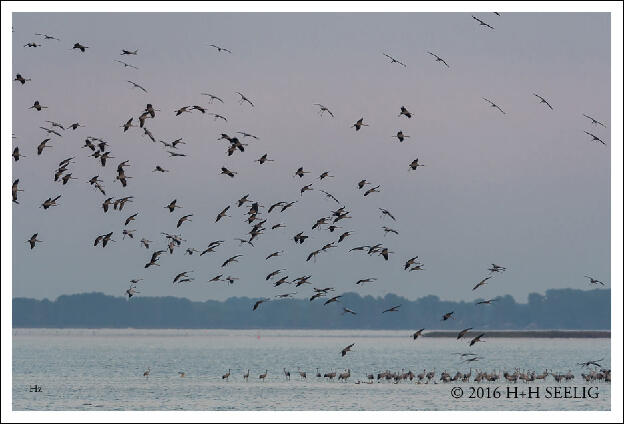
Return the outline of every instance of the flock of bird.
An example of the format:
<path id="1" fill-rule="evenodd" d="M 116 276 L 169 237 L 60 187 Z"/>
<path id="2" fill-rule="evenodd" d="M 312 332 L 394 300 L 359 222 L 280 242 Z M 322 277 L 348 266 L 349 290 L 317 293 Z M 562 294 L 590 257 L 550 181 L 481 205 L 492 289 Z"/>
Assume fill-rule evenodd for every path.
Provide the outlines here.
<path id="1" fill-rule="evenodd" d="M 427 384 L 471 382 L 473 370 L 471 367 L 468 372 L 456 371 L 453 375 L 445 370 L 440 373 L 440 378 L 436 381 L 436 369 L 429 371 L 425 369 L 420 373 L 416 374 L 412 371 L 403 369 L 399 372 L 393 372 L 388 369 L 374 373 L 367 373 L 365 380 L 357 380 L 353 384 L 368 384 L 388 382 L 398 384 L 402 381 L 413 381 L 417 384 Z M 565 373 L 549 371 L 548 368 L 539 374 L 534 370 L 521 370 L 517 368 L 512 371 L 495 370 L 491 372 L 475 369 L 475 374 L 472 382 L 481 383 L 494 383 L 498 381 L 504 381 L 508 383 L 517 383 L 521 381 L 527 383 L 542 381 L 547 381 L 549 376 L 557 383 L 565 383 L 575 380 L 575 375 L 569 370 Z M 600 382 L 611 383 L 611 370 L 603 367 L 596 361 L 589 361 L 585 363 L 579 363 L 583 368 L 593 364 L 595 368 L 590 368 L 588 373 L 581 373 L 581 378 L 587 383 Z M 334 370 L 322 374 L 317 367 L 315 373 L 311 374 L 318 380 L 334 381 L 334 380 L 346 382 L 351 378 L 351 369 L 346 369 L 340 373 Z M 298 367 L 297 374 L 300 380 L 307 380 L 309 374 Z M 282 371 L 284 380 L 291 381 L 291 372 L 284 367 Z M 265 382 L 269 374 L 268 369 L 258 375 L 258 380 Z M 228 369 L 226 373 L 221 376 L 222 380 L 229 381 L 232 376 L 232 369 Z M 247 369 L 242 375 L 243 381 L 248 382 L 251 370 Z M 151 373 L 150 367 L 142 375 L 147 379 Z M 178 371 L 179 377 L 186 377 L 186 372 Z M 459 354 L 464 356 L 475 354 Z"/>
<path id="2" fill-rule="evenodd" d="M 308 192 L 317 192 L 336 206 L 307 227 L 292 229 L 291 238 L 295 245 L 309 245 L 310 231 L 321 231 L 329 238 L 321 245 L 311 248 L 306 260 L 315 262 L 326 254 L 362 254 L 385 263 L 396 253 L 384 242 L 398 236 L 400 231 L 387 225 L 382 226 L 384 241 L 356 246 L 345 246 L 356 230 L 345 227 L 353 212 L 323 185 L 324 180 L 335 176 L 327 169 L 311 177 L 312 171 L 301 165 L 292 166 L 293 181 L 300 182 L 297 195 L 277 202 L 264 202 L 250 193 L 242 195 L 236 203 L 220 206 L 212 217 L 202 217 L 186 208 L 184 199 L 172 194 L 168 203 L 159 206 L 167 211 L 177 231 L 188 226 L 189 222 L 205 222 L 211 218 L 215 226 L 222 220 L 231 218 L 233 210 L 241 210 L 246 224 L 245 235 L 231 240 L 251 248 L 243 253 L 227 253 L 227 240 L 214 240 L 201 247 L 188 246 L 182 234 L 162 232 L 158 235 L 138 235 L 128 226 L 141 219 L 142 211 L 133 210 L 132 176 L 127 173 L 132 164 L 121 148 L 112 150 L 112 144 L 99 137 L 84 135 L 84 144 L 69 157 L 50 167 L 55 180 L 66 186 L 74 185 L 71 181 L 84 179 L 94 190 L 94 197 L 86 200 L 101 204 L 102 214 L 120 214 L 120 226 L 93 236 L 93 247 L 107 248 L 118 234 L 122 240 L 136 240 L 137 248 L 148 250 L 147 261 L 143 266 L 145 279 L 149 279 L 150 268 L 165 266 L 164 258 L 181 249 L 185 255 L 203 256 L 224 253 L 226 257 L 214 275 L 202 278 L 202 282 L 234 284 L 238 278 L 226 272 L 252 254 L 263 235 L 290 227 L 281 221 L 290 208 L 296 209 Z M 195 114 L 212 116 L 215 122 L 230 122 L 222 113 L 208 112 L 208 106 L 184 105 L 165 110 L 158 109 L 146 100 L 144 109 L 129 111 L 127 119 L 111 126 L 119 126 L 119 137 L 143 133 L 155 147 L 162 147 L 174 159 L 188 156 L 179 148 L 188 142 L 180 138 L 170 141 L 162 140 L 150 130 L 150 124 L 162 114 Z M 45 132 L 45 138 L 35 146 L 21 144 L 13 148 L 14 174 L 20 174 L 22 157 L 45 163 L 46 152 L 68 134 L 88 126 L 77 122 L 65 124 L 52 120 L 52 116 L 59 113 L 62 106 L 34 99 L 29 111 L 13 111 L 20 114 L 26 112 L 42 116 L 39 128 Z M 260 137 L 241 130 L 234 134 L 216 131 L 214 139 L 225 144 L 224 157 L 241 156 L 261 145 Z M 286 285 L 296 288 L 314 285 L 312 275 L 293 275 L 285 269 L 279 268 L 266 273 L 264 280 L 276 288 Z M 312 287 L 308 294 L 310 303 L 322 297 L 324 306 L 341 303 L 342 294 L 335 294 L 335 287 Z M 353 184 L 353 192 L 368 198 L 383 190 L 380 183 L 362 179 Z M 24 48 L 54 48 L 64 42 L 54 36 L 37 32 L 40 42 L 26 42 Z M 476 291 L 507 270 L 504 266 L 492 264 L 487 273 L 471 290 Z M 410 254 L 401 263 L 402 272 L 424 271 L 424 264 L 417 255 Z M 171 284 L 178 285 L 201 279 L 192 269 L 172 273 Z M 93 158 L 91 175 L 76 177 L 70 166 L 79 161 L 87 161 Z M 249 306 L 254 311 L 258 311 L 264 303 L 294 296 L 301 292 L 287 292 L 259 299 Z M 254 109 L 262 105 L 240 91 L 232 93 L 239 106 Z M 38 206 L 46 211 L 54 207 L 63 207 L 62 194 L 53 193 Z M 45 229 L 34 229 L 34 233 L 26 240 L 32 250 L 40 243 L 54 242 L 45 238 Z M 28 77 L 28 69 L 23 69 L 13 80 L 20 85 L 49 83 Z M 80 55 L 97 54 L 97 47 L 76 42 L 70 49 Z M 321 119 L 339 119 L 325 104 L 309 102 L 316 107 Z M 185 165 L 176 159 L 166 166 L 161 163 L 154 164 L 153 173 L 164 174 L 170 172 L 172 167 Z M 110 161 L 119 160 L 113 166 L 114 182 L 120 185 L 114 189 L 105 185 L 100 173 L 110 174 Z M 13 183 L 13 203 L 20 208 L 19 193 L 29 189 L 16 178 Z M 415 116 L 405 105 L 396 105 L 397 119 L 409 121 Z M 130 298 L 140 293 L 137 289 L 143 278 L 131 278 L 125 294 Z M 370 123 L 361 116 L 350 126 L 359 137 Z M 244 171 L 227 166 L 214 173 L 232 179 Z M 150 92 L 132 77 L 126 81 L 139 95 L 150 96 Z M 267 255 L 263 252 L 267 264 L 274 258 L 284 255 L 288 248 L 283 244 Z M 434 61 L 450 71 L 452 62 L 433 52 L 427 51 Z M 541 94 L 531 93 L 548 112 L 555 110 L 552 102 Z M 367 276 L 353 280 L 357 288 L 376 283 L 377 277 Z M 200 92 L 208 98 L 209 105 L 226 103 L 227 99 L 211 93 Z M 380 218 L 396 223 L 397 219 L 389 209 L 378 207 Z M 118 63 L 135 75 L 140 67 L 112 57 L 111 63 Z M 140 49 L 122 48 L 119 57 L 141 57 Z M 340 314 L 355 316 L 366 311 L 355 311 L 347 305 L 341 305 Z M 390 60 L 389 65 L 408 67 L 406 63 L 384 52 L 383 56 Z M 477 332 L 468 343 L 469 347 L 484 341 L 485 333 Z M 254 160 L 261 166 L 274 161 L 268 152 Z M 216 54 L 232 54 L 232 50 L 210 43 Z M 483 19 L 471 16 L 479 25 L 489 31 L 495 28 Z M 393 137 L 403 144 L 410 136 L 400 129 Z M 407 165 L 411 172 L 424 165 L 416 157 Z M 502 114 L 507 114 L 496 102 L 484 97 L 484 101 Z M 382 313 L 401 313 L 400 305 L 389 305 Z M 592 141 L 606 145 L 605 140 L 591 132 L 585 131 Z M 603 123 L 586 114 L 582 114 L 595 127 L 606 127 Z M 352 343 L 337 352 L 343 357 L 353 350 L 356 344 Z M 422 378 L 409 371 L 407 379 L 432 380 L 427 372 Z M 476 307 L 496 303 L 497 297 L 476 302 Z M 453 310 L 440 317 L 441 322 L 456 319 Z M 466 374 L 456 373 L 455 377 L 445 374 L 452 381 L 466 378 Z M 457 338 L 461 339 L 469 333 L 472 327 L 461 330 Z M 593 277 L 587 276 L 591 285 L 605 284 Z M 416 340 L 426 330 L 422 327 L 411 336 Z M 400 375 L 387 372 L 383 378 L 397 379 Z M 338 376 L 339 380 L 348 380 L 350 370 Z M 22 96 L 17 88 L 13 96 Z M 266 372 L 258 377 L 264 381 Z M 104 197 L 97 201 L 96 193 Z M 228 380 L 230 371 L 222 377 Z"/>

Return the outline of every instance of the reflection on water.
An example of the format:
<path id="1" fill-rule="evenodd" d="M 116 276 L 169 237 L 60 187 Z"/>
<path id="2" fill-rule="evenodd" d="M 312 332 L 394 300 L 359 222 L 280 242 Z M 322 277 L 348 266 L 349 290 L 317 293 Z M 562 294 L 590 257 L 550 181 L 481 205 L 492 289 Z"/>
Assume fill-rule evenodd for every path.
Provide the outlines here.
<path id="1" fill-rule="evenodd" d="M 411 339 L 409 332 L 391 331 L 257 330 L 61 330 L 19 329 L 13 331 L 13 410 L 610 410 L 610 384 L 602 382 L 585 383 L 580 376 L 588 370 L 579 366 L 579 362 L 601 359 L 604 367 L 610 368 L 610 339 L 489 339 L 470 348 L 466 340 L 444 339 Z M 479 370 L 494 373 L 512 372 L 517 369 L 523 371 L 572 373 L 575 379 L 557 384 L 551 376 L 541 382 L 510 384 L 504 381 L 476 383 L 472 381 Z M 436 371 L 429 384 L 416 384 L 417 378 L 396 384 L 382 378 L 380 383 L 366 384 L 368 375 L 387 370 L 398 373 L 411 371 L 415 374 Z M 457 371 L 472 374 L 470 382 L 440 383 L 440 374 L 446 370 L 453 377 Z M 351 370 L 347 383 L 315 377 L 317 369 L 321 374 Z M 475 362 L 463 362 L 459 353 L 474 353 L 483 358 Z M 576 398 L 564 398 L 565 386 L 576 387 Z M 450 392 L 456 386 L 462 387 L 463 395 L 458 400 Z M 344 358 L 339 352 L 352 342 L 356 344 Z M 542 396 L 528 398 L 529 387 Z M 221 378 L 229 369 L 232 373 L 227 382 Z M 286 380 L 283 368 L 291 372 L 291 380 Z M 298 369 L 307 373 L 305 381 L 298 375 Z M 501 397 L 495 398 L 493 392 L 497 386 Z M 591 394 L 598 397 L 587 397 L 588 387 L 593 387 Z M 267 370 L 265 382 L 257 378 Z M 151 374 L 145 379 L 142 374 L 149 368 Z M 242 378 L 249 369 L 248 383 Z M 31 390 L 36 384 L 42 391 Z M 584 386 L 586 397 L 580 397 Z"/>

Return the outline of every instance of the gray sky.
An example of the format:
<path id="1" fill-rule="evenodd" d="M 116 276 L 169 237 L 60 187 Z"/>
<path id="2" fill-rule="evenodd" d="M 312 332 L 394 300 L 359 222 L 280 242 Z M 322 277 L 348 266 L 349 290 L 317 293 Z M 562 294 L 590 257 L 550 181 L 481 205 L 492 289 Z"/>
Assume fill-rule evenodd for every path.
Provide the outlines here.
<path id="1" fill-rule="evenodd" d="M 138 288 L 144 296 L 174 295 L 199 300 L 240 296 L 268 296 L 295 291 L 309 297 L 311 286 L 274 288 L 263 277 L 281 267 L 290 278 L 311 274 L 313 286 L 377 295 L 393 292 L 411 299 L 430 294 L 453 300 L 509 294 L 524 302 L 528 293 L 555 288 L 592 288 L 583 275 L 592 275 L 610 285 L 610 130 L 593 126 L 583 112 L 610 126 L 610 16 L 605 13 L 476 13 L 496 29 L 483 28 L 466 13 L 351 14 L 79 13 L 32 14 L 14 13 L 13 18 L 13 71 L 33 81 L 13 85 L 13 143 L 27 156 L 13 165 L 13 178 L 20 178 L 19 205 L 13 205 L 13 295 L 39 298 L 93 291 L 122 296 L 131 278 L 145 278 Z M 243 220 L 246 208 L 236 208 L 235 201 L 246 194 L 266 207 L 278 201 L 300 201 L 284 213 L 262 211 L 268 228 L 252 249 L 233 240 L 251 229 Z M 161 255 L 160 267 L 143 268 L 153 251 L 166 246 L 160 231 L 174 233 L 179 216 L 195 214 L 180 230 L 189 246 L 202 251 L 211 240 L 228 240 L 215 254 L 186 256 L 183 249 Z M 147 102 L 162 110 L 146 124 L 156 138 L 169 141 L 183 136 L 185 158 L 170 158 L 160 143 L 154 144 L 136 127 L 124 133 L 120 125 L 141 113 Z M 341 221 L 336 232 L 310 230 L 313 222 L 337 207 L 318 190 L 328 190 L 346 205 L 353 218 Z M 225 141 L 215 141 L 222 132 L 247 131 L 261 138 L 250 141 L 245 151 L 227 158 Z M 52 137 L 52 147 L 38 157 L 34 149 L 48 135 L 39 128 L 47 120 L 87 126 Z M 136 196 L 122 211 L 102 212 L 103 196 L 85 181 L 99 174 L 109 197 Z M 87 135 L 104 138 L 114 158 L 104 168 L 81 147 Z M 381 242 L 395 252 L 389 260 L 347 250 L 355 246 Z M 77 161 L 68 168 L 77 179 L 63 186 L 52 178 L 59 161 L 75 155 Z M 196 103 L 228 118 L 227 124 L 196 112 L 175 117 L 174 109 Z M 319 255 L 316 264 L 304 258 L 348 229 L 355 233 L 339 246 Z M 509 268 L 483 288 L 471 291 L 493 262 Z M 125 218 L 137 211 L 135 240 L 120 239 Z M 116 164 L 130 160 L 128 188 L 114 181 Z M 355 184 L 364 177 L 382 190 L 364 198 Z M 103 249 L 92 247 L 95 236 L 113 230 L 115 242 Z M 173 275 L 191 269 L 196 280 L 189 285 L 172 286 Z M 403 272 L 403 262 L 418 254 L 425 271 Z M 205 282 L 220 273 L 241 278 L 232 286 Z M 59 206 L 45 211 L 37 206 L 46 198 L 60 194 Z M 329 106 L 336 118 L 319 117 L 314 102 Z M 36 232 L 44 242 L 31 251 L 24 241 Z M 291 236 L 301 231 L 311 236 L 303 245 L 295 245 Z M 236 90 L 245 93 L 257 106 L 239 105 Z M 176 197 L 182 208 L 171 214 L 162 207 Z M 354 282 L 364 277 L 378 277 L 374 284 L 358 288 Z M 229 204 L 231 216 L 215 224 L 216 214 Z M 380 218 L 379 206 L 392 211 L 398 222 Z M 220 269 L 225 258 L 241 253 L 240 262 Z M 201 92 L 212 92 L 225 100 L 211 105 Z M 362 116 L 369 125 L 356 133 L 350 126 Z M 417 157 L 426 166 L 408 173 L 408 164 Z M 233 179 L 219 174 L 221 165 L 240 173 Z M 260 165 L 253 161 L 266 152 L 275 162 Z M 392 137 L 399 129 L 411 137 L 401 144 Z M 449 70 L 426 53 L 435 52 L 450 64 Z M 28 109 L 36 99 L 49 108 L 39 112 Z M 608 146 L 595 143 L 583 131 L 595 132 Z M 301 179 L 292 177 L 299 165 L 311 173 Z M 138 246 L 142 236 L 155 242 L 150 250 Z M 389 62 L 383 51 L 406 63 L 407 68 Z M 532 94 L 542 94 L 555 108 L 551 111 Z M 488 106 L 481 97 L 497 102 L 506 115 Z M 402 104 L 414 114 L 413 119 L 398 116 Z M 70 49 L 76 41 L 90 47 L 85 53 Z M 172 171 L 166 174 L 151 173 L 157 163 Z M 299 195 L 299 188 L 311 182 L 316 190 Z M 232 55 L 208 47 L 212 43 L 231 49 Z M 121 49 L 138 50 L 138 56 L 120 56 Z M 327 169 L 335 176 L 321 181 L 315 178 Z M 265 261 L 266 255 L 282 249 L 285 255 Z M 400 232 L 383 237 L 382 224 Z M 37 32 L 53 35 L 62 40 L 41 40 Z M 44 45 L 38 49 L 21 47 L 32 40 Z M 115 58 L 136 65 L 140 70 L 122 67 Z M 132 88 L 127 79 L 141 84 L 149 93 Z M 270 230 L 279 221 L 288 228 Z"/>

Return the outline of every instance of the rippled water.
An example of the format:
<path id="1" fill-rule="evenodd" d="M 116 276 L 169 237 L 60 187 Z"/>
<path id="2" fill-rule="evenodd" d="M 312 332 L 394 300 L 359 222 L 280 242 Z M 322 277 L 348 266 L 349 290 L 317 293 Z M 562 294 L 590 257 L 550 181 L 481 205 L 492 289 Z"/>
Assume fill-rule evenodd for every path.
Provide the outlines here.
<path id="1" fill-rule="evenodd" d="M 610 385 L 604 382 L 588 384 L 581 380 L 579 362 L 604 358 L 602 365 L 610 368 L 610 339 L 486 339 L 469 350 L 466 341 L 436 338 L 412 340 L 407 332 L 387 331 L 301 331 L 195 330 L 13 330 L 13 410 L 383 410 L 610 410 Z M 566 373 L 569 369 L 577 377 L 570 382 L 557 384 L 550 376 L 544 383 L 433 383 L 439 380 L 440 372 L 446 370 L 452 375 L 457 371 L 468 372 L 471 367 L 491 371 L 536 370 L 539 374 L 545 369 Z M 358 380 L 366 381 L 366 375 L 387 369 L 392 371 L 411 370 L 418 374 L 424 369 L 437 371 L 431 384 L 418 384 L 414 382 L 355 384 Z M 589 387 L 598 398 L 545 399 L 547 386 L 552 394 L 557 386 Z M 351 377 L 347 383 L 314 378 L 317 366 L 321 373 L 351 369 Z M 540 386 L 540 399 L 508 399 L 506 390 L 517 387 L 519 392 Z M 471 387 L 500 388 L 501 397 L 497 399 L 469 398 Z M 484 359 L 471 364 L 462 362 L 457 353 L 475 352 Z M 453 398 L 450 391 L 456 386 L 461 387 L 464 394 L 460 399 Z M 341 358 L 340 349 L 355 342 L 354 350 Z M 301 380 L 297 372 L 299 368 L 307 373 L 307 380 Z M 257 378 L 266 369 L 269 373 L 264 383 Z M 285 379 L 283 367 L 291 372 L 291 381 Z M 231 368 L 229 382 L 220 377 Z M 249 381 L 245 382 L 241 376 L 249 368 Z M 151 371 L 149 378 L 143 378 L 143 372 L 149 367 Z M 40 392 L 30 390 L 35 385 L 42 388 Z M 183 379 L 177 371 L 186 372 Z"/>

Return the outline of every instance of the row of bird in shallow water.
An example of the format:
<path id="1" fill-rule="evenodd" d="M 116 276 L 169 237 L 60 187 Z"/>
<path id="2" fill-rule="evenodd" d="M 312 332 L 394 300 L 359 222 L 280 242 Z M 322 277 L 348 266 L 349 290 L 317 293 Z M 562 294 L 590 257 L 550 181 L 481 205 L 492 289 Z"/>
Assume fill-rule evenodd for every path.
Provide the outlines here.
<path id="1" fill-rule="evenodd" d="M 440 378 L 436 381 L 436 370 L 429 371 L 425 370 L 418 374 L 411 371 L 392 372 L 388 370 L 381 372 L 366 374 L 366 381 L 356 380 L 356 384 L 364 383 L 371 384 L 378 382 L 389 381 L 397 384 L 403 381 L 414 381 L 418 384 L 431 384 L 458 382 L 470 382 L 474 370 L 471 368 L 466 374 L 459 371 L 452 375 L 446 370 L 440 373 Z M 538 381 L 546 381 L 550 375 L 556 383 L 573 381 L 575 377 L 569 369 L 567 373 L 558 373 L 546 370 L 539 374 L 534 370 L 527 371 L 516 369 L 512 372 L 504 371 L 496 371 L 488 372 L 475 369 L 473 383 L 505 381 L 512 384 L 521 381 L 528 383 Z M 581 372 L 581 378 L 586 382 L 611 382 L 611 369 L 590 370 L 587 374 Z M 347 369 L 343 372 L 338 373 L 334 371 L 321 373 L 317 367 L 314 377 L 331 381 L 335 379 L 346 382 L 351 376 L 351 370 Z M 296 373 L 300 380 L 307 380 L 308 372 L 298 369 Z M 284 380 L 291 380 L 291 372 L 283 368 L 282 372 Z M 269 374 L 267 369 L 263 373 L 259 374 L 257 378 L 262 381 L 266 380 Z M 221 376 L 222 380 L 228 381 L 232 375 L 230 368 L 226 373 Z M 248 381 L 250 374 L 249 369 L 241 375 L 244 381 Z M 149 377 L 152 369 L 148 368 L 143 375 L 145 379 Z M 179 377 L 186 377 L 186 372 L 178 371 Z"/>

